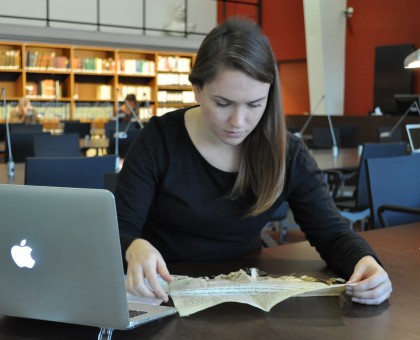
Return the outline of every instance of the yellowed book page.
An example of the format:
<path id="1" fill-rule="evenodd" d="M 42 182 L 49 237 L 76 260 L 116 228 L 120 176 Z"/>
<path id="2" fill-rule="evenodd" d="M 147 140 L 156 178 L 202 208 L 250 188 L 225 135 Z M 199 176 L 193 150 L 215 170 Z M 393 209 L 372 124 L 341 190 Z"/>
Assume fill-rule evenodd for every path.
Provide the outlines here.
<path id="1" fill-rule="evenodd" d="M 325 283 L 305 280 L 291 276 L 286 276 L 275 278 L 267 276 L 266 277 L 252 276 L 248 275 L 245 271 L 241 270 L 227 275 L 220 275 L 212 279 L 204 278 L 178 277 L 169 286 L 169 292 L 180 315 L 186 316 L 216 305 L 226 302 L 232 302 L 245 303 L 256 307 L 268 312 L 273 306 L 286 299 L 293 296 L 311 296 L 328 295 L 339 296 L 344 290 L 345 284 L 333 285 L 329 285 Z"/>

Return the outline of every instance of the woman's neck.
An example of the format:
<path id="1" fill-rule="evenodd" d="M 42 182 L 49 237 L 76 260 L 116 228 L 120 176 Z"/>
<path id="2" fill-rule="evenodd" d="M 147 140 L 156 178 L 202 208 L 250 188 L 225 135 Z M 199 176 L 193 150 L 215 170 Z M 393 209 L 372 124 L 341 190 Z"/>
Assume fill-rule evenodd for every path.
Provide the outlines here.
<path id="1" fill-rule="evenodd" d="M 213 166 L 223 171 L 230 172 L 238 172 L 240 161 L 241 145 L 229 145 L 220 141 L 208 127 L 202 116 L 200 107 L 194 107 L 194 108 L 187 110 L 184 118 L 187 131 L 194 145 L 201 155 Z"/>

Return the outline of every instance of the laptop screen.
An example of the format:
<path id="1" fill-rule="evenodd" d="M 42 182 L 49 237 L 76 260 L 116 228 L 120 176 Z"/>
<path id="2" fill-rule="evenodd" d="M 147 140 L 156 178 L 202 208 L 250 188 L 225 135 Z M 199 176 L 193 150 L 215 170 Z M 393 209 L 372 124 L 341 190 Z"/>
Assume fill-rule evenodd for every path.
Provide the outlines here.
<path id="1" fill-rule="evenodd" d="M 408 124 L 406 127 L 409 139 L 412 152 L 420 152 L 420 124 Z"/>

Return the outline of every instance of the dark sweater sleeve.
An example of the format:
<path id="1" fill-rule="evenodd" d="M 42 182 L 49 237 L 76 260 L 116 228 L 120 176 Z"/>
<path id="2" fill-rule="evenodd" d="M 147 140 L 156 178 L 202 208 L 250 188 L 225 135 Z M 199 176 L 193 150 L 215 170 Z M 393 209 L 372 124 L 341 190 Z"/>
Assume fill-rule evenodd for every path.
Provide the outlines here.
<path id="1" fill-rule="evenodd" d="M 302 141 L 292 136 L 288 136 L 287 171 L 287 182 L 288 200 L 296 221 L 300 226 L 311 245 L 315 247 L 330 268 L 338 275 L 348 279 L 352 274 L 356 264 L 364 256 L 371 255 L 377 258 L 374 252 L 364 239 L 351 229 L 348 223 L 339 213 L 323 179 L 322 174 L 315 161 Z"/>
<path id="2" fill-rule="evenodd" d="M 142 229 L 147 217 L 148 212 L 153 201 L 162 173 L 166 150 L 160 130 L 154 118 L 152 119 L 139 134 L 133 142 L 128 152 L 124 161 L 123 166 L 119 174 L 115 195 L 118 218 L 121 247 L 124 260 L 125 258 L 125 252 L 134 239 L 142 238 Z"/>

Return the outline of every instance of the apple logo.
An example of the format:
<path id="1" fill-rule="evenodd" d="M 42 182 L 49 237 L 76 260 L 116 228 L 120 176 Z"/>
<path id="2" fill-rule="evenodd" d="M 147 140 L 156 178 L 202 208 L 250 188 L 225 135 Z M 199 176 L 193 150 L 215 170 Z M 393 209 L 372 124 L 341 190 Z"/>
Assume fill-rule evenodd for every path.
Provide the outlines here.
<path id="1" fill-rule="evenodd" d="M 11 248 L 11 255 L 14 261 L 18 266 L 22 268 L 23 267 L 31 268 L 34 266 L 35 262 L 31 255 L 32 250 L 33 249 L 28 246 L 26 246 L 26 241 L 24 238 L 19 245 L 16 245 Z"/>

